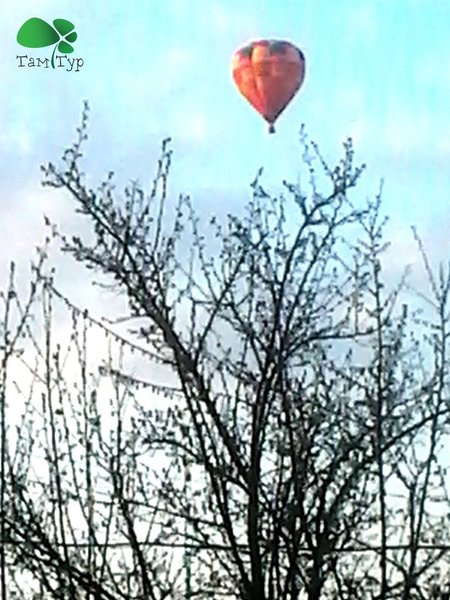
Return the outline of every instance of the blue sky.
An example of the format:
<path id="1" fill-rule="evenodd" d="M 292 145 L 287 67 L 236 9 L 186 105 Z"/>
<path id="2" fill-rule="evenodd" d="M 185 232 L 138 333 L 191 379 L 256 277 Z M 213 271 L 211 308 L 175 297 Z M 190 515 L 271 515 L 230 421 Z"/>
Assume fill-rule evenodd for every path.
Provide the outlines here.
<path id="1" fill-rule="evenodd" d="M 284 178 L 295 180 L 300 161 L 298 134 L 301 123 L 332 163 L 339 156 L 342 139 L 353 136 L 357 157 L 369 165 L 360 188 L 361 199 L 376 192 L 381 176 L 385 179 L 384 209 L 393 217 L 393 234 L 402 242 L 407 259 L 410 245 L 409 224 L 417 223 L 438 242 L 441 256 L 448 226 L 450 135 L 450 47 L 448 40 L 450 5 L 446 0 L 305 0 L 207 0 L 90 1 L 44 0 L 5 1 L 2 6 L 0 60 L 3 83 L 0 89 L 0 233 L 11 252 L 20 247 L 21 255 L 40 241 L 41 213 L 48 212 L 69 223 L 73 205 L 50 190 L 40 190 L 40 164 L 57 159 L 73 138 L 84 98 L 91 104 L 90 136 L 85 167 L 95 183 L 109 168 L 115 170 L 120 184 L 136 178 L 145 183 L 150 181 L 162 137 L 171 135 L 175 154 L 171 191 L 191 193 L 199 211 L 213 213 L 217 205 L 241 206 L 248 197 L 248 186 L 260 165 L 265 167 L 266 181 L 274 186 Z M 279 119 L 276 136 L 268 136 L 264 122 L 235 90 L 230 74 L 230 58 L 235 49 L 250 40 L 267 37 L 287 39 L 299 45 L 306 57 L 306 79 L 301 91 Z M 59 17 L 72 20 L 78 33 L 74 56 L 83 57 L 84 65 L 79 72 L 18 67 L 17 53 L 48 57 L 49 49 L 27 50 L 16 44 L 16 33 L 23 22 L 34 15 L 49 21 Z M 19 241 L 13 233 L 18 226 L 24 235 Z"/>
<path id="2" fill-rule="evenodd" d="M 341 154 L 341 143 L 348 135 L 354 138 L 357 159 L 369 165 L 357 193 L 362 201 L 378 192 L 379 180 L 384 177 L 384 210 L 393 217 L 389 232 L 393 243 L 387 275 L 398 276 L 405 262 L 419 261 L 409 225 L 417 224 L 432 258 L 440 261 L 449 255 L 450 153 L 450 2 L 446 0 L 163 0 L 94 0 L 78 2 L 71 0 L 2 0 L 0 26 L 0 289 L 4 289 L 8 261 L 15 258 L 27 281 L 29 261 L 45 233 L 42 214 L 48 214 L 64 232 L 77 231 L 81 221 L 74 216 L 74 203 L 62 193 L 40 187 L 40 164 L 57 160 L 72 140 L 85 98 L 91 105 L 90 136 L 84 168 L 94 186 L 109 169 L 116 171 L 119 185 L 138 178 L 147 187 L 151 182 L 162 138 L 172 136 L 175 162 L 169 190 L 172 194 L 190 193 L 197 211 L 205 215 L 239 210 L 249 198 L 249 185 L 261 165 L 265 167 L 265 181 L 274 186 L 286 178 L 295 181 L 301 162 L 299 131 L 302 123 L 332 164 Z M 306 80 L 300 92 L 277 122 L 277 134 L 269 137 L 265 123 L 238 94 L 231 80 L 230 61 L 233 51 L 250 40 L 268 37 L 290 40 L 300 47 L 306 56 Z M 70 19 L 76 26 L 75 56 L 85 60 L 80 72 L 46 69 L 18 68 L 17 53 L 48 57 L 49 50 L 25 50 L 16 43 L 16 33 L 23 22 L 32 17 Z M 67 257 L 57 257 L 57 284 L 79 307 L 96 306 L 95 314 L 116 305 L 88 284 L 89 275 Z"/>

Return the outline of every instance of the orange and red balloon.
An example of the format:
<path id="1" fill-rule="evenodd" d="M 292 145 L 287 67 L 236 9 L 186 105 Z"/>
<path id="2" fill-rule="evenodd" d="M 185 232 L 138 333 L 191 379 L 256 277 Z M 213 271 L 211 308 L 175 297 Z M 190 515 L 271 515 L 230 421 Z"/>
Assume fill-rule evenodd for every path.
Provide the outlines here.
<path id="1" fill-rule="evenodd" d="M 293 98 L 303 83 L 305 72 L 305 59 L 301 50 L 289 42 L 277 40 L 259 40 L 251 43 L 236 51 L 232 59 L 232 76 L 240 92 L 269 124 L 269 132 L 273 134 L 275 121 Z"/>

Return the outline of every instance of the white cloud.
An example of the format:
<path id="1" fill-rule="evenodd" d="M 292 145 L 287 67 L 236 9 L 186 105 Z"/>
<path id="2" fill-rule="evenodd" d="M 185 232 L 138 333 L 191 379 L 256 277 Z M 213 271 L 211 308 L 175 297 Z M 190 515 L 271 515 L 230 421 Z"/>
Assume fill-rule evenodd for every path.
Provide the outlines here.
<path id="1" fill-rule="evenodd" d="M 412 122 L 410 117 L 405 114 L 397 113 L 389 118 L 384 128 L 384 140 L 389 148 L 395 152 L 409 151 L 413 148 L 416 148 L 424 143 L 424 139 L 426 132 L 423 127 L 419 127 L 417 122 Z"/>
<path id="2" fill-rule="evenodd" d="M 192 66 L 193 60 L 192 52 L 185 48 L 175 48 L 170 49 L 167 54 L 166 59 L 168 67 L 172 70 L 176 72 L 176 71 L 183 70 L 187 67 Z"/>
<path id="3" fill-rule="evenodd" d="M 184 110 L 175 117 L 174 121 L 175 125 L 174 130 L 175 130 L 177 139 L 184 142 L 190 142 L 194 141 L 199 142 L 204 142 L 211 136 L 211 122 L 207 119 L 206 115 L 199 111 L 191 110 Z"/>
<path id="4" fill-rule="evenodd" d="M 361 37 L 368 41 L 373 41 L 375 38 L 377 30 L 377 16 L 375 5 L 373 2 L 365 2 L 357 6 L 352 7 L 349 13 L 348 24 L 349 32 L 352 38 Z"/>
<path id="5" fill-rule="evenodd" d="M 33 144 L 33 137 L 31 134 L 30 130 L 22 127 L 17 127 L 12 129 L 8 139 L 6 135 L 4 136 L 5 146 L 6 147 L 6 142 L 8 142 L 8 151 L 12 150 L 11 146 L 17 150 L 20 155 L 28 155 L 32 152 Z M 5 149 L 5 155 L 6 153 L 6 148 Z"/>
<path id="6" fill-rule="evenodd" d="M 439 136 L 436 142 L 436 147 L 439 153 L 446 155 L 447 158 L 450 158 L 450 132 L 449 128 L 445 128 L 444 130 L 440 132 Z"/>
<path id="7" fill-rule="evenodd" d="M 122 96 L 128 98 L 131 89 L 135 100 L 141 100 L 146 109 L 149 105 L 149 97 L 156 100 L 161 99 L 169 94 L 177 94 L 192 85 L 189 78 L 196 63 L 193 52 L 185 48 L 174 47 L 158 57 L 153 63 L 151 76 L 143 75 L 141 68 L 122 70 L 118 76 L 115 83 Z"/>
<path id="8" fill-rule="evenodd" d="M 400 108 L 393 111 L 378 130 L 373 132 L 382 149 L 383 145 L 389 151 L 397 154 L 422 156 L 425 161 L 431 154 L 437 158 L 443 154 L 448 154 L 450 147 L 448 140 L 450 128 L 450 122 L 446 123 L 445 118 L 441 122 L 440 127 L 436 129 L 435 120 L 438 116 L 426 108 L 413 112 Z"/>
<path id="9" fill-rule="evenodd" d="M 225 8 L 221 3 L 217 2 L 211 3 L 209 8 L 211 23 L 212 27 L 216 30 L 223 32 L 229 29 L 231 24 L 231 15 L 230 11 L 225 9 Z"/>
<path id="10" fill-rule="evenodd" d="M 364 108 L 365 100 L 363 92 L 361 88 L 353 85 L 345 85 L 337 89 L 334 98 L 336 110 L 340 115 L 340 120 L 341 124 L 340 131 L 340 136 L 343 141 L 350 136 L 355 143 L 362 144 L 367 140 L 368 125 L 366 113 Z"/>
<path id="11" fill-rule="evenodd" d="M 167 7 L 170 13 L 175 17 L 182 18 L 188 14 L 189 10 L 189 2 L 186 0 L 171 0 Z"/>
<path id="12" fill-rule="evenodd" d="M 434 48 L 433 52 L 428 55 L 423 56 L 415 65 L 416 81 L 422 86 L 427 87 L 438 88 L 441 93 L 443 91 L 447 93 L 450 89 L 450 74 L 448 68 L 445 67 L 448 63 L 450 59 L 450 53 L 448 48 L 440 49 L 438 53 Z"/>

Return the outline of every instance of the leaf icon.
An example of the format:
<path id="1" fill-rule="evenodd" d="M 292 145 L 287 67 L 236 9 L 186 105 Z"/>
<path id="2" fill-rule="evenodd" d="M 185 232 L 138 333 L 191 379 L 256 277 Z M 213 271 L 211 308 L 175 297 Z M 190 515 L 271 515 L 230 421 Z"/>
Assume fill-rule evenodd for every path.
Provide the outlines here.
<path id="1" fill-rule="evenodd" d="M 58 45 L 58 51 L 64 54 L 72 53 L 74 50 L 74 49 L 71 45 L 64 41 L 61 41 Z"/>
<path id="2" fill-rule="evenodd" d="M 18 31 L 17 38 L 18 43 L 29 48 L 36 48 L 45 47 L 54 44 L 59 41 L 60 37 L 56 31 L 47 23 L 42 19 L 34 17 L 25 22 Z"/>
<path id="3" fill-rule="evenodd" d="M 50 25 L 40 18 L 31 18 L 22 25 L 17 35 L 17 39 L 18 43 L 26 47 L 33 48 L 39 48 L 54 45 L 53 52 L 51 58 L 51 64 L 54 69 L 54 61 L 56 50 L 64 54 L 72 53 L 75 50 L 71 44 L 75 42 L 77 38 L 77 34 L 74 30 L 75 26 L 69 21 L 65 19 L 56 19 L 52 21 L 55 29 Z"/>
<path id="4" fill-rule="evenodd" d="M 54 26 L 61 36 L 65 36 L 72 31 L 75 27 L 70 21 L 63 19 L 56 19 L 52 22 Z"/>
<path id="5" fill-rule="evenodd" d="M 75 42 L 77 38 L 77 33 L 75 32 L 73 32 L 69 34 L 65 37 L 66 42 L 71 42 L 71 43 Z"/>

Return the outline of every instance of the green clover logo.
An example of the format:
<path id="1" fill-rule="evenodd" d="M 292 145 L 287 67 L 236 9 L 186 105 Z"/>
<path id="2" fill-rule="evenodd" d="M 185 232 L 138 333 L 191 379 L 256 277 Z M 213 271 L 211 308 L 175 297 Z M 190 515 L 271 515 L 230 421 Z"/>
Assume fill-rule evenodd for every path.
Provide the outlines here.
<path id="1" fill-rule="evenodd" d="M 54 28 L 42 19 L 34 17 L 26 21 L 19 30 L 17 36 L 17 42 L 25 47 L 32 48 L 41 48 L 55 44 L 51 59 L 51 64 L 54 69 L 54 57 L 57 49 L 60 53 L 65 54 L 73 53 L 74 49 L 71 44 L 75 42 L 78 34 L 74 31 L 75 27 L 70 21 L 63 19 L 57 19 L 53 20 Z"/>

